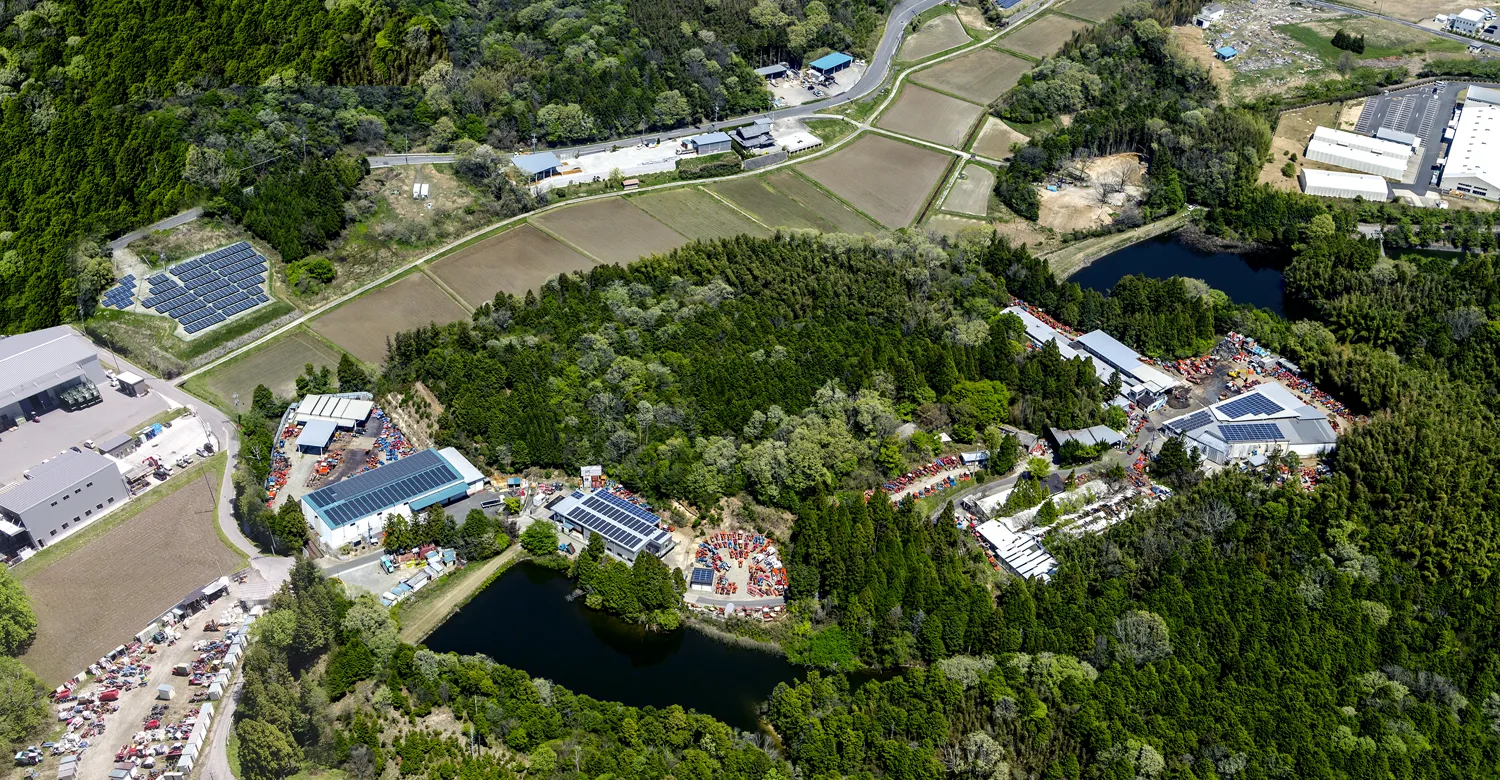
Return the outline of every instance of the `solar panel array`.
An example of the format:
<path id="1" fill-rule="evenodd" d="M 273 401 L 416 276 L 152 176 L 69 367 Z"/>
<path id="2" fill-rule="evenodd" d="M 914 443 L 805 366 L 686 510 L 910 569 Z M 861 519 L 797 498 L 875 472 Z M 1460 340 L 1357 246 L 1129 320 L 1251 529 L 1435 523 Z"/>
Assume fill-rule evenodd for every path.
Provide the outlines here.
<path id="1" fill-rule="evenodd" d="M 1244 423 L 1224 424 L 1219 427 L 1223 439 L 1230 443 L 1256 441 L 1283 441 L 1287 438 L 1277 424 L 1273 422 L 1257 422 L 1253 423 Z"/>
<path id="2" fill-rule="evenodd" d="M 698 585 L 713 585 L 714 575 L 712 570 L 705 568 L 693 568 L 691 574 L 691 584 Z"/>
<path id="3" fill-rule="evenodd" d="M 1167 427 L 1177 432 L 1186 432 L 1212 423 L 1215 419 L 1207 410 L 1201 410 L 1184 417 L 1166 422 Z"/>
<path id="4" fill-rule="evenodd" d="M 403 459 L 341 481 L 308 494 L 306 498 L 335 528 L 410 501 L 441 486 L 462 478 L 448 462 L 431 450 L 424 450 Z"/>
<path id="5" fill-rule="evenodd" d="M 605 491 L 596 491 L 582 500 L 581 510 L 570 514 L 569 519 L 619 545 L 631 550 L 637 551 L 643 548 L 647 540 L 660 533 L 656 516 L 642 508 L 620 497 Z"/>
<path id="6" fill-rule="evenodd" d="M 190 335 L 270 300 L 262 289 L 267 269 L 267 262 L 247 242 L 240 242 L 190 260 L 173 267 L 168 273 L 159 273 L 147 278 L 150 295 L 142 301 L 142 305 L 177 320 Z"/>
<path id="7" fill-rule="evenodd" d="M 1281 405 L 1258 393 L 1254 393 L 1243 397 L 1234 399 L 1221 404 L 1218 408 L 1221 414 L 1231 419 L 1238 419 L 1245 416 L 1274 414 L 1285 411 Z"/>
<path id="8" fill-rule="evenodd" d="M 104 292 L 101 299 L 101 305 L 121 309 L 128 308 L 133 302 L 137 283 L 132 273 L 118 280 L 117 285 Z"/>

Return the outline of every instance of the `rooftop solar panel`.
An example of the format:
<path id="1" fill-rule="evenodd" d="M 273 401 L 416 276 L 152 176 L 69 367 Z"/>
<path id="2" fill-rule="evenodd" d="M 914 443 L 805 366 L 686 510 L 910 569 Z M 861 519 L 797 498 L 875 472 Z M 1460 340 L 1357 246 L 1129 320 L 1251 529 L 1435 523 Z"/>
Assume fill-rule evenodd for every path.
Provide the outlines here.
<path id="1" fill-rule="evenodd" d="M 1222 437 L 1225 441 L 1230 443 L 1252 441 L 1282 441 L 1286 439 L 1279 425 L 1273 422 L 1257 422 L 1253 423 L 1244 423 L 1224 424 L 1219 426 Z"/>
<path id="2" fill-rule="evenodd" d="M 1171 430 L 1180 433 L 1198 428 L 1213 422 L 1212 414 L 1206 410 L 1200 410 L 1187 416 L 1168 421 L 1165 425 Z"/>
<path id="3" fill-rule="evenodd" d="M 1225 402 L 1218 406 L 1219 412 L 1230 419 L 1237 419 L 1252 415 L 1264 415 L 1273 414 L 1285 411 L 1281 405 L 1258 393 L 1254 393 Z"/>

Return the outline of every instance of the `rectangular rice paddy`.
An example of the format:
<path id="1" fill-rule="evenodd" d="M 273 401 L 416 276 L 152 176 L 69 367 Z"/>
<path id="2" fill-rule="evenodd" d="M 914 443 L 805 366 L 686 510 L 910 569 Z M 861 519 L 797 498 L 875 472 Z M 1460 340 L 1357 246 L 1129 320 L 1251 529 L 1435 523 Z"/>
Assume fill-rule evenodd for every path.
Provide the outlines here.
<path id="1" fill-rule="evenodd" d="M 951 147 L 961 146 L 975 122 L 984 111 L 981 106 L 967 102 L 916 85 L 908 85 L 903 89 L 899 98 L 879 119 L 875 125 L 884 129 Z"/>
<path id="2" fill-rule="evenodd" d="M 1027 136 L 1014 129 L 996 117 L 987 117 L 970 150 L 975 154 L 994 160 L 1003 160 L 1011 154 L 1011 145 L 1015 143 L 1025 144 L 1029 140 Z"/>
<path id="3" fill-rule="evenodd" d="M 987 216 L 990 195 L 995 183 L 995 174 L 988 169 L 975 165 L 967 165 L 963 171 L 965 178 L 955 181 L 944 200 L 942 210 L 982 217 Z"/>
<path id="4" fill-rule="evenodd" d="M 917 61 L 970 42 L 971 39 L 960 20 L 953 13 L 945 13 L 930 20 L 904 41 L 899 50 L 898 58 L 907 61 Z"/>
<path id="5" fill-rule="evenodd" d="M 492 301 L 498 291 L 522 297 L 526 291 L 538 289 L 551 276 L 574 271 L 585 271 L 596 265 L 590 259 L 532 226 L 522 225 L 467 247 L 437 261 L 429 268 L 432 273 L 473 308 Z"/>
<path id="6" fill-rule="evenodd" d="M 766 180 L 777 191 L 792 198 L 816 214 L 832 226 L 835 231 L 856 234 L 878 233 L 881 227 L 848 205 L 829 195 L 792 170 L 782 170 L 769 175 Z"/>
<path id="7" fill-rule="evenodd" d="M 443 324 L 467 318 L 470 314 L 425 274 L 420 272 L 411 274 L 388 286 L 371 292 L 312 320 L 310 326 L 313 330 L 367 363 L 381 364 L 386 356 L 387 337 L 431 323 Z"/>
<path id="8" fill-rule="evenodd" d="M 976 102 L 990 104 L 1018 83 L 1022 75 L 1033 67 L 1033 63 L 1018 57 L 986 47 L 982 47 L 916 72 L 910 77 L 911 81 Z"/>
<path id="9" fill-rule="evenodd" d="M 907 227 L 921 211 L 949 166 L 948 154 L 868 133 L 834 154 L 801 165 L 800 170 L 824 187 L 889 228 Z"/>
<path id="10" fill-rule="evenodd" d="M 547 229 L 602 262 L 625 265 L 642 257 L 667 252 L 687 242 L 686 238 L 622 198 L 606 198 L 548 212 L 531 218 L 533 222 Z"/>
<path id="11" fill-rule="evenodd" d="M 683 188 L 631 198 L 630 202 L 680 234 L 694 240 L 710 240 L 738 235 L 769 236 L 771 231 L 720 200 L 697 188 Z"/>
<path id="12" fill-rule="evenodd" d="M 1112 17 L 1133 0 L 1071 0 L 1056 9 L 1060 12 L 1096 22 L 1102 22 Z"/>
<path id="13" fill-rule="evenodd" d="M 717 183 L 707 189 L 727 199 L 771 228 L 810 229 L 822 231 L 837 231 L 836 227 L 810 209 L 791 197 L 772 188 L 763 177 L 753 177 Z"/>
<path id="14" fill-rule="evenodd" d="M 1078 20 L 1051 14 L 1041 16 L 999 39 L 998 46 L 1039 59 L 1056 54 L 1075 32 L 1086 29 L 1092 25 Z"/>

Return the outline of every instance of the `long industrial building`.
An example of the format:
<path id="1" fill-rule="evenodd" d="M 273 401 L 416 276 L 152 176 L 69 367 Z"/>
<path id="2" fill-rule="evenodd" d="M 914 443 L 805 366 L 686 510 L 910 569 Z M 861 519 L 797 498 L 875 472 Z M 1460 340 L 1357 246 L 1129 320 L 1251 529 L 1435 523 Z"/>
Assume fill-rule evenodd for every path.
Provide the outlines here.
<path id="1" fill-rule="evenodd" d="M 304 425 L 296 441 L 297 448 L 300 452 L 317 455 L 324 452 L 339 429 L 356 429 L 366 424 L 374 408 L 370 393 L 360 393 L 339 394 L 309 394 L 296 406 L 295 421 Z"/>
<path id="2" fill-rule="evenodd" d="M 606 490 L 591 491 L 579 490 L 558 497 L 547 504 L 553 519 L 565 529 L 588 539 L 592 533 L 599 533 L 605 542 L 607 552 L 629 563 L 633 563 L 642 552 L 659 557 L 665 554 L 675 546 L 674 537 L 660 526 L 659 519 L 648 511 Z"/>
<path id="3" fill-rule="evenodd" d="M 1474 85 L 1469 87 L 1467 98 L 1460 112 L 1457 130 L 1448 151 L 1440 185 L 1443 191 L 1500 201 L 1500 89 Z"/>
<path id="4" fill-rule="evenodd" d="M 416 512 L 437 505 L 450 503 L 482 488 L 485 478 L 461 453 L 451 448 L 424 450 L 392 463 L 350 477 L 318 489 L 300 498 L 304 512 L 325 549 L 334 550 L 362 538 L 371 541 L 379 539 L 390 516 L 410 517 Z"/>
<path id="5" fill-rule="evenodd" d="M 97 385 L 106 382 L 107 378 L 95 352 L 68 326 L 58 326 L 37 331 L 0 338 L 0 427 L 7 427 L 16 421 L 68 406 L 74 388 L 87 389 L 89 399 L 98 400 Z"/>
<path id="6" fill-rule="evenodd" d="M 74 533 L 131 496 L 116 461 L 91 451 L 69 450 L 31 469 L 26 479 L 0 488 L 0 533 L 10 538 L 6 547 L 14 547 L 26 542 L 38 548 L 54 543 Z"/>
<path id="7" fill-rule="evenodd" d="M 1401 181 L 1413 155 L 1412 147 L 1404 144 L 1323 127 L 1317 127 L 1305 151 L 1306 159 Z"/>
<path id="8" fill-rule="evenodd" d="M 1038 347 L 1048 342 L 1055 343 L 1063 359 L 1084 358 L 1091 362 L 1100 381 L 1106 383 L 1118 372 L 1122 384 L 1121 397 L 1148 412 L 1160 408 L 1165 402 L 1167 392 L 1183 384 L 1180 380 L 1148 364 L 1140 354 L 1102 331 L 1098 329 L 1071 340 L 1020 306 L 1013 305 L 1003 311 L 1016 315 L 1022 321 L 1029 340 Z"/>
<path id="9" fill-rule="evenodd" d="M 1369 201 L 1382 202 L 1390 199 L 1390 186 L 1384 178 L 1374 175 L 1316 170 L 1304 168 L 1299 172 L 1299 181 L 1304 193 L 1317 196 L 1349 199 L 1362 198 Z"/>
<path id="10" fill-rule="evenodd" d="M 997 559 L 1005 564 L 1013 573 L 1024 578 L 1035 578 L 1043 582 L 1048 581 L 1058 566 L 1058 562 L 1042 545 L 1036 537 L 1028 533 L 1016 533 L 1000 522 L 992 520 L 981 524 L 975 529 L 981 538 L 993 551 Z"/>
<path id="11" fill-rule="evenodd" d="M 1166 422 L 1163 427 L 1168 434 L 1183 436 L 1189 445 L 1197 448 L 1204 459 L 1219 464 L 1269 453 L 1290 451 L 1304 457 L 1320 455 L 1332 449 L 1336 442 L 1336 434 L 1325 413 L 1302 402 L 1290 391 L 1277 383 L 1265 383 L 1246 393 Z"/>

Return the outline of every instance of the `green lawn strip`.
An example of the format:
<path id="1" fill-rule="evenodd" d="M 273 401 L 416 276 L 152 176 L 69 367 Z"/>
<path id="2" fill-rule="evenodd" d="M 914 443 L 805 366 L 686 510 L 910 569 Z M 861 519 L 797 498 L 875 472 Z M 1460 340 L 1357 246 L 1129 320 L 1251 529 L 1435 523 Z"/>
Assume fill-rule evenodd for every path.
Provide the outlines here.
<path id="1" fill-rule="evenodd" d="M 159 501 L 171 495 L 190 483 L 195 483 L 205 470 L 211 470 L 214 478 L 214 524 L 227 546 L 239 556 L 242 564 L 248 564 L 248 557 L 224 537 L 222 529 L 218 529 L 217 512 L 219 492 L 228 455 L 221 452 L 172 476 L 166 483 L 157 485 L 144 494 L 133 499 L 121 508 L 63 540 L 44 548 L 11 570 L 17 579 L 23 581 L 52 564 L 57 560 L 155 505 Z"/>
<path id="2" fill-rule="evenodd" d="M 990 47 L 996 50 L 1032 63 L 1041 63 L 1039 58 L 997 45 Z"/>
<path id="3" fill-rule="evenodd" d="M 392 617 L 399 627 L 417 624 L 427 617 L 441 595 L 453 590 L 468 587 L 470 591 L 448 610 L 450 614 L 464 607 L 517 563 L 532 559 L 531 555 L 520 549 L 518 541 L 513 543 L 496 557 L 510 556 L 501 561 L 497 568 L 481 580 L 476 577 L 487 561 L 468 564 L 463 571 L 447 576 L 418 592 L 415 596 L 392 607 Z M 402 636 L 403 641 L 420 642 L 446 620 L 446 616 L 421 636 Z"/>
<path id="4" fill-rule="evenodd" d="M 1059 10 L 1054 9 L 1049 12 L 1052 15 L 1071 19 L 1088 24 L 1092 26 L 1099 24 L 1099 22 Z"/>
<path id="5" fill-rule="evenodd" d="M 1351 53 L 1356 60 L 1367 60 L 1427 52 L 1461 52 L 1466 50 L 1466 44 L 1434 37 L 1427 41 L 1416 41 L 1399 46 L 1368 46 L 1363 53 Z M 1275 28 L 1311 50 L 1327 63 L 1336 63 L 1344 51 L 1332 45 L 1331 38 L 1309 27 L 1296 24 L 1287 24 Z M 1358 22 L 1358 17 L 1344 17 L 1327 21 L 1333 22 Z M 1352 36 L 1361 34 L 1360 29 L 1346 29 Z"/>
<path id="6" fill-rule="evenodd" d="M 809 131 L 823 141 L 825 145 L 830 145 L 856 131 L 856 125 L 841 119 L 808 119 L 803 123 Z"/>

